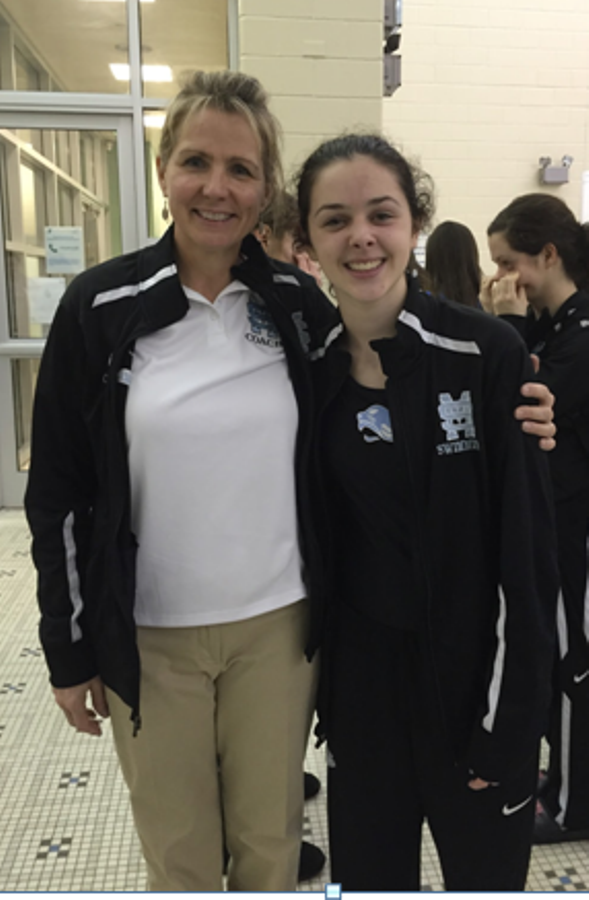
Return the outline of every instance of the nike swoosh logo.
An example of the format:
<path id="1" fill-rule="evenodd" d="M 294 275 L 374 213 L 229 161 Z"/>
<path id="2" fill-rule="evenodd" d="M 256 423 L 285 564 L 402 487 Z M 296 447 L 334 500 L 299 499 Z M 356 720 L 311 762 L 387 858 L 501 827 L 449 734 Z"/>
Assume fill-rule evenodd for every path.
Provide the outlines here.
<path id="1" fill-rule="evenodd" d="M 514 814 L 523 808 L 533 799 L 533 795 L 531 795 L 525 800 L 516 806 L 510 807 L 507 803 L 503 807 L 502 812 L 504 816 L 510 816 Z"/>
<path id="2" fill-rule="evenodd" d="M 589 670 L 588 670 L 583 673 L 579 675 L 575 675 L 573 676 L 573 680 L 576 684 L 580 683 L 586 678 L 589 676 Z"/>

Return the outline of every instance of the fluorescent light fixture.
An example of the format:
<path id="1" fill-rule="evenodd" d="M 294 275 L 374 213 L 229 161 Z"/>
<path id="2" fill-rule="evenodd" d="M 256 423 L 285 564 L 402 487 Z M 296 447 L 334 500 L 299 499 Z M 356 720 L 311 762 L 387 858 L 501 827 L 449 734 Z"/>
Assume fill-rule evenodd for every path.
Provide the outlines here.
<path id="1" fill-rule="evenodd" d="M 172 71 L 169 66 L 159 65 L 143 65 L 141 68 L 143 82 L 172 82 L 173 78 Z M 130 81 L 130 65 L 121 63 L 110 63 L 109 67 L 116 80 L 121 81 Z M 107 2 L 114 2 L 114 0 L 107 0 Z"/>
<path id="2" fill-rule="evenodd" d="M 155 128 L 159 129 L 163 128 L 164 123 L 165 119 L 165 112 L 152 112 L 150 113 L 145 113 L 143 119 L 144 126 L 147 128 Z"/>
<path id="3" fill-rule="evenodd" d="M 126 2 L 126 0 L 85 0 L 85 2 Z M 145 3 L 152 3 L 156 1 L 154 0 L 140 0 L 140 2 Z"/>

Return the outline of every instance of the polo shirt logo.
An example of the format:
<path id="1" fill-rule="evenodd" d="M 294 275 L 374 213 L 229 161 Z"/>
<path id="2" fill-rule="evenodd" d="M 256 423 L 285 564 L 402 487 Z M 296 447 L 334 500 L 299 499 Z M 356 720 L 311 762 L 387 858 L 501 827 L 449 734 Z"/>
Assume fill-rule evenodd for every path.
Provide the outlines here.
<path id="1" fill-rule="evenodd" d="M 464 389 L 458 399 L 454 399 L 450 393 L 446 392 L 439 393 L 439 404 L 437 408 L 440 419 L 441 427 L 445 433 L 446 441 L 437 445 L 437 451 L 439 455 L 451 455 L 469 451 L 480 450 L 480 445 L 476 437 L 476 431 L 474 423 L 472 399 L 470 391 Z"/>
<path id="2" fill-rule="evenodd" d="M 247 303 L 247 314 L 249 325 L 249 329 L 245 335 L 246 340 L 259 345 L 274 348 L 281 348 L 282 342 L 279 333 L 268 311 L 264 305 L 251 297 Z"/>

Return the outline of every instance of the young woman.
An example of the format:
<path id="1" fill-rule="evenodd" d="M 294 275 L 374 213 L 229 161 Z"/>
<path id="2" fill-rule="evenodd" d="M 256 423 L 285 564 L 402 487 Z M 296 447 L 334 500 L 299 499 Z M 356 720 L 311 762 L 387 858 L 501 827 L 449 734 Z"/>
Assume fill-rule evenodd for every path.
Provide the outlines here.
<path id="1" fill-rule="evenodd" d="M 328 742 L 329 828 L 333 878 L 349 891 L 419 890 L 421 828 L 427 818 L 439 852 L 447 890 L 523 890 L 532 839 L 539 742 L 546 725 L 557 587 L 557 577 L 547 463 L 535 442 L 524 435 L 512 417 L 522 382 L 533 374 L 527 350 L 513 329 L 473 311 L 423 294 L 405 272 L 419 232 L 432 214 L 428 185 L 418 180 L 404 158 L 381 137 L 351 134 L 323 143 L 303 165 L 297 189 L 303 234 L 335 291 L 342 319 L 313 356 L 318 400 L 317 447 L 328 492 L 324 533 L 331 537 L 332 593 L 323 668 L 320 732 Z"/>
<path id="2" fill-rule="evenodd" d="M 558 428 L 558 446 L 549 459 L 555 497 L 559 564 L 562 589 L 558 618 L 559 658 L 555 673 L 555 688 L 549 732 L 550 759 L 547 777 L 543 781 L 534 834 L 535 843 L 551 843 L 589 838 L 589 775 L 586 768 L 589 755 L 589 628 L 587 605 L 589 582 L 589 297 L 589 235 L 561 199 L 541 193 L 519 197 L 502 210 L 488 228 L 489 248 L 498 270 L 485 296 L 486 305 L 517 328 L 540 360 L 539 377 L 556 395 L 555 418 Z"/>
<path id="3" fill-rule="evenodd" d="M 480 308 L 479 297 L 481 286 L 481 272 L 477 245 L 474 236 L 468 227 L 458 222 L 444 221 L 437 226 L 428 238 L 426 246 L 426 258 L 425 273 L 429 289 L 435 294 L 444 296 L 462 304 L 476 308 Z"/>

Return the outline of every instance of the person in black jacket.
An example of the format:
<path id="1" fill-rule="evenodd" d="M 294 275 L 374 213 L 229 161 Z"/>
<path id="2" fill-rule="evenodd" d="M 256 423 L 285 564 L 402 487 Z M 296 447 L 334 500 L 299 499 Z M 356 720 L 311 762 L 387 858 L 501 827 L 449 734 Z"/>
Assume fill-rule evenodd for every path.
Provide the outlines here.
<path id="1" fill-rule="evenodd" d="M 318 490 L 311 478 L 314 397 L 310 361 L 321 350 L 320 335 L 338 323 L 338 314 L 311 277 L 290 265 L 269 259 L 251 232 L 281 183 L 276 125 L 259 82 L 239 73 L 194 73 L 168 110 L 157 167 L 174 223 L 157 244 L 109 261 L 76 277 L 57 310 L 41 363 L 34 406 L 31 465 L 25 503 L 32 534 L 41 614 L 40 634 L 55 696 L 69 723 L 79 731 L 99 736 L 101 718 L 109 714 L 148 868 L 149 886 L 155 890 L 221 890 L 224 832 L 230 856 L 228 887 L 255 891 L 295 889 L 302 822 L 302 767 L 316 675 L 313 657 L 323 630 L 324 568 L 317 523 Z M 521 406 L 517 415 L 547 443 L 553 443 L 548 391 L 542 385 L 528 385 L 528 397 L 544 397 L 544 407 Z"/>
<path id="2" fill-rule="evenodd" d="M 516 327 L 540 361 L 538 378 L 550 387 L 555 396 L 555 418 L 558 429 L 557 449 L 548 457 L 555 494 L 559 562 L 562 591 L 558 609 L 558 660 L 555 667 L 555 689 L 549 728 L 550 759 L 547 775 L 542 782 L 534 834 L 535 843 L 552 843 L 589 838 L 589 655 L 589 626 L 587 600 L 589 593 L 589 297 L 589 238 L 585 227 L 581 225 L 563 201 L 547 194 L 537 193 L 518 197 L 496 216 L 488 229 L 490 253 L 498 268 L 485 293 L 486 307 Z"/>
<path id="3" fill-rule="evenodd" d="M 223 888 L 223 834 L 231 859 L 227 883 L 231 890 L 268 891 L 295 890 L 302 829 L 302 769 L 314 699 L 317 665 L 313 657 L 321 622 L 321 570 L 307 480 L 310 458 L 312 387 L 307 356 L 320 323 L 332 323 L 336 311 L 311 278 L 292 266 L 269 260 L 252 234 L 263 208 L 281 186 L 277 127 L 260 83 L 246 75 L 194 73 L 168 110 L 158 163 L 160 182 L 175 223 L 158 244 L 105 263 L 80 275 L 70 286 L 56 314 L 41 364 L 34 410 L 32 456 L 26 503 L 39 579 L 42 641 L 57 702 L 77 731 L 100 735 L 99 717 L 109 716 L 147 866 L 152 891 L 217 891 Z"/>
<path id="4" fill-rule="evenodd" d="M 349 134 L 324 143 L 308 158 L 299 175 L 298 194 L 302 230 L 337 297 L 342 321 L 325 332 L 323 345 L 313 354 L 318 410 L 316 445 L 327 496 L 323 531 L 331 564 L 330 603 L 322 670 L 319 734 L 328 744 L 328 800 L 332 879 L 348 891 L 419 890 L 421 828 L 427 818 L 439 853 L 447 890 L 523 890 L 532 841 L 539 744 L 547 722 L 558 576 L 547 460 L 534 441 L 522 434 L 513 416 L 521 385 L 531 374 L 531 362 L 523 342 L 511 328 L 476 311 L 424 294 L 406 270 L 420 230 L 427 225 L 432 209 L 430 188 L 387 141 L 376 135 Z"/>

